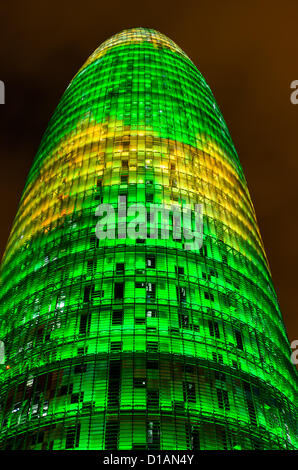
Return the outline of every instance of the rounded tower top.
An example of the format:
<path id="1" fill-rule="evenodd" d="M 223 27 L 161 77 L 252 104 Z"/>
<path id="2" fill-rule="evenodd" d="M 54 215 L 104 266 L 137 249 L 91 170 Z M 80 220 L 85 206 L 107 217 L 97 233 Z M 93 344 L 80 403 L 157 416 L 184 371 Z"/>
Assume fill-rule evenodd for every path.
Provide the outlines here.
<path id="1" fill-rule="evenodd" d="M 190 60 L 183 50 L 172 40 L 163 34 L 153 29 L 141 27 L 126 29 L 114 35 L 110 38 L 105 41 L 94 51 L 85 63 L 82 68 L 88 65 L 104 55 L 108 50 L 116 46 L 122 46 L 130 44 L 144 43 L 148 43 L 152 44 L 157 48 L 167 48 L 171 50 L 180 54 L 186 58 Z"/>

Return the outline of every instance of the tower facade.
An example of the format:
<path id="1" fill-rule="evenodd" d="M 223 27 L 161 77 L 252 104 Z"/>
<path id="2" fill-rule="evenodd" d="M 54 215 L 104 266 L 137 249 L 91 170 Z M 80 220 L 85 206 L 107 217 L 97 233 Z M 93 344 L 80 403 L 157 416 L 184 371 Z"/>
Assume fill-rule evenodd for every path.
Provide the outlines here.
<path id="1" fill-rule="evenodd" d="M 239 160 L 224 120 L 206 81 L 185 53 L 172 41 L 154 30 L 138 28 L 121 32 L 105 42 L 92 54 L 68 86 L 50 121 L 29 174 L 1 266 L 1 285 L 0 338 L 5 344 L 6 359 L 0 375 L 0 449 L 296 449 L 298 445 L 295 420 L 296 371 L 290 361 L 290 349 L 252 204 Z M 203 211 L 203 245 L 196 249 L 186 249 L 187 233 L 181 230 L 181 237 L 174 237 L 174 216 L 169 216 L 168 237 L 159 236 L 163 223 L 161 219 L 154 220 L 158 236 L 150 236 L 153 219 L 146 217 L 146 230 L 135 239 L 119 235 L 119 200 L 130 206 L 141 203 L 148 211 L 154 203 L 164 208 L 202 205 Z M 99 207 L 105 204 L 113 208 L 112 232 L 98 238 Z"/>

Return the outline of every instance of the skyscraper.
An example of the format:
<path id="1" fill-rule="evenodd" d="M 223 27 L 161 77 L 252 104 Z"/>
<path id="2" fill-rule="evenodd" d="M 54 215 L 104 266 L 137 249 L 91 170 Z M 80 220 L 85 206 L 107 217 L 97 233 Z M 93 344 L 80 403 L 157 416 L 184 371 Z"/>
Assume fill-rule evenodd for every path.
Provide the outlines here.
<path id="1" fill-rule="evenodd" d="M 29 174 L 1 266 L 1 309 L 0 339 L 5 343 L 6 359 L 0 378 L 0 449 L 297 449 L 295 397 L 297 375 L 290 359 L 290 349 L 254 211 L 240 163 L 226 125 L 209 87 L 201 74 L 183 51 L 165 36 L 151 29 L 137 28 L 121 32 L 105 42 L 92 54 L 67 87 L 50 121 Z M 125 236 L 98 238 L 98 206 L 108 203 L 116 213 L 113 228 L 119 236 L 119 201 L 125 201 L 128 207 L 138 203 L 150 209 L 153 203 L 165 208 L 201 205 L 203 209 L 203 245 L 198 249 L 187 249 L 186 231 L 174 238 L 174 216 L 169 216 L 169 237 L 151 237 L 152 218 L 147 217 L 146 233 L 135 240 Z M 158 236 L 164 227 L 162 219 L 157 219 Z"/>

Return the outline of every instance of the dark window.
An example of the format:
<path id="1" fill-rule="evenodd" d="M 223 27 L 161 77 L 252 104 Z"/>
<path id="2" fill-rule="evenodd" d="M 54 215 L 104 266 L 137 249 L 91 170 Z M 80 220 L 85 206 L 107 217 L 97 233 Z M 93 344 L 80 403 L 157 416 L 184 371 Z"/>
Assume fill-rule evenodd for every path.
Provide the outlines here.
<path id="1" fill-rule="evenodd" d="M 74 373 L 85 373 L 87 369 L 87 365 L 85 364 L 80 364 L 76 365 L 74 369 Z"/>
<path id="2" fill-rule="evenodd" d="M 249 417 L 252 424 L 252 425 L 256 426 L 257 424 L 257 420 L 255 408 L 252 393 L 251 388 L 249 383 L 245 382 L 243 382 L 243 383 L 245 394 Z"/>
<path id="3" fill-rule="evenodd" d="M 116 263 L 116 274 L 119 275 L 124 274 L 124 263 Z"/>
<path id="4" fill-rule="evenodd" d="M 210 336 L 217 337 L 215 338 L 220 338 L 219 326 L 217 322 L 209 320 L 208 323 Z"/>
<path id="5" fill-rule="evenodd" d="M 79 447 L 80 429 L 80 425 L 79 424 L 75 427 L 71 428 L 67 430 L 66 437 L 66 441 L 65 448 L 68 449 L 75 448 Z"/>
<path id="6" fill-rule="evenodd" d="M 201 256 L 202 256 L 206 257 L 207 255 L 207 249 L 206 245 L 203 245 L 200 249 L 199 251 Z"/>
<path id="7" fill-rule="evenodd" d="M 158 450 L 160 447 L 160 426 L 159 422 L 155 421 L 151 421 L 147 422 L 147 444 L 149 449 L 154 449 Z"/>
<path id="8" fill-rule="evenodd" d="M 133 386 L 136 388 L 145 388 L 146 386 L 146 379 L 144 378 L 134 378 L 133 381 Z"/>
<path id="9" fill-rule="evenodd" d="M 146 258 L 146 265 L 148 268 L 152 268 L 155 269 L 156 264 L 156 260 L 155 255 L 147 255 Z"/>
<path id="10" fill-rule="evenodd" d="M 188 439 L 187 440 L 187 445 L 188 449 L 193 450 L 200 450 L 200 445 L 199 430 L 197 426 L 190 425 L 186 425 L 186 434 Z"/>
<path id="11" fill-rule="evenodd" d="M 116 450 L 118 449 L 118 445 L 119 427 L 120 425 L 118 421 L 108 421 L 106 425 L 105 440 L 105 449 L 110 450 Z"/>
<path id="12" fill-rule="evenodd" d="M 78 351 L 78 355 L 83 355 L 87 354 L 88 348 L 86 347 L 79 347 L 77 351 Z"/>
<path id="13" fill-rule="evenodd" d="M 147 299 L 151 299 L 155 298 L 156 290 L 156 285 L 154 283 L 150 282 L 149 281 L 146 285 Z"/>
<path id="14" fill-rule="evenodd" d="M 145 282 L 135 282 L 135 287 L 138 288 L 144 288 L 145 286 Z"/>
<path id="15" fill-rule="evenodd" d="M 196 398 L 195 383 L 191 382 L 183 382 L 183 393 L 184 401 L 192 402 L 194 403 L 196 402 Z"/>
<path id="16" fill-rule="evenodd" d="M 128 175 L 121 175 L 121 184 L 128 184 Z"/>
<path id="17" fill-rule="evenodd" d="M 236 344 L 238 349 L 243 350 L 244 348 L 243 349 L 243 344 L 242 335 L 240 330 L 235 330 Z"/>
<path id="18" fill-rule="evenodd" d="M 159 392 L 155 390 L 147 390 L 147 406 L 150 407 L 154 407 L 154 408 L 159 406 Z"/>
<path id="19" fill-rule="evenodd" d="M 114 341 L 116 342 L 111 342 L 111 351 L 113 352 L 117 352 L 122 350 L 122 342 L 120 341 Z"/>
<path id="20" fill-rule="evenodd" d="M 71 404 L 75 404 L 81 402 L 83 402 L 84 392 L 79 392 L 81 393 L 73 393 L 71 396 Z"/>
<path id="21" fill-rule="evenodd" d="M 177 292 L 177 298 L 179 302 L 183 302 L 186 301 L 186 288 L 181 286 L 179 286 L 176 288 Z"/>
<path id="22" fill-rule="evenodd" d="M 153 193 L 146 193 L 146 202 L 153 203 Z"/>
<path id="23" fill-rule="evenodd" d="M 214 352 L 212 353 L 213 359 L 213 360 L 222 364 L 223 364 L 223 355 L 219 353 L 218 354 Z"/>
<path id="24" fill-rule="evenodd" d="M 84 291 L 84 302 L 88 302 L 90 301 L 90 297 L 91 291 L 93 286 L 85 286 Z"/>
<path id="25" fill-rule="evenodd" d="M 189 316 L 186 314 L 179 313 L 178 316 L 179 320 L 179 324 L 180 328 L 189 328 Z"/>
<path id="26" fill-rule="evenodd" d="M 214 371 L 216 380 L 218 380 L 222 382 L 225 382 L 226 381 L 226 377 L 225 373 L 220 372 L 216 371 L 215 372 Z"/>
<path id="27" fill-rule="evenodd" d="M 94 292 L 94 284 L 86 286 L 85 285 L 84 292 L 84 302 L 90 302 L 88 301 L 92 300 Z"/>
<path id="28" fill-rule="evenodd" d="M 112 324 L 115 325 L 122 325 L 123 323 L 123 314 L 124 314 L 123 310 L 114 310 L 112 313 Z"/>
<path id="29" fill-rule="evenodd" d="M 119 405 L 120 398 L 121 376 L 121 361 L 117 360 L 110 361 L 108 381 L 108 392 L 107 403 L 108 407 L 118 407 Z"/>
<path id="30" fill-rule="evenodd" d="M 155 310 L 147 310 L 146 312 L 146 316 L 150 318 L 154 318 L 157 317 L 157 311 Z"/>
<path id="31" fill-rule="evenodd" d="M 91 318 L 91 314 L 83 313 L 80 317 L 80 321 L 79 334 L 83 335 L 89 333 L 90 329 Z"/>
<path id="32" fill-rule="evenodd" d="M 120 283 L 115 283 L 114 292 L 114 298 L 120 300 L 118 299 L 123 299 L 124 293 L 124 283 L 122 282 Z"/>
<path id="33" fill-rule="evenodd" d="M 192 373 L 190 374 L 194 373 L 195 367 L 194 369 L 194 365 L 190 364 L 184 364 L 184 369 L 185 373 Z"/>
<path id="34" fill-rule="evenodd" d="M 146 365 L 147 369 L 151 369 L 156 370 L 159 368 L 159 362 L 156 360 L 147 360 L 147 364 Z"/>
<path id="35" fill-rule="evenodd" d="M 65 385 L 61 386 L 58 396 L 63 396 L 67 394 L 71 394 L 73 390 L 73 384 L 68 384 L 70 385 Z"/>
<path id="36" fill-rule="evenodd" d="M 91 259 L 87 261 L 87 275 L 91 275 L 93 274 L 94 266 L 94 261 L 95 260 Z"/>
<path id="37" fill-rule="evenodd" d="M 158 342 L 154 341 L 147 341 L 147 352 L 158 352 Z"/>
<path id="38" fill-rule="evenodd" d="M 90 249 L 93 249 L 99 246 L 99 241 L 97 237 L 95 236 L 91 236 L 90 239 Z"/>
<path id="39" fill-rule="evenodd" d="M 230 406 L 229 402 L 228 393 L 226 390 L 218 389 L 216 389 L 218 401 L 218 404 L 219 408 L 224 409 L 227 411 L 230 410 Z"/>
<path id="40" fill-rule="evenodd" d="M 184 274 L 184 267 L 175 266 L 175 271 L 177 276 L 183 276 Z"/>
<path id="41" fill-rule="evenodd" d="M 210 299 L 208 300 L 214 301 L 214 295 L 212 293 L 204 292 L 204 295 L 205 299 Z"/>

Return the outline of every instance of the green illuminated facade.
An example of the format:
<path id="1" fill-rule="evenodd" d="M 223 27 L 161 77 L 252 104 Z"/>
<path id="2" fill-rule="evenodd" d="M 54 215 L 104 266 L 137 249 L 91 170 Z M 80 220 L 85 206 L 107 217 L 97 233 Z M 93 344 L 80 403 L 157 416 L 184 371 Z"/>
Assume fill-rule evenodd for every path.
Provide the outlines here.
<path id="1" fill-rule="evenodd" d="M 295 401 L 297 374 L 290 360 L 290 349 L 254 211 L 240 163 L 226 125 L 209 87 L 193 63 L 175 43 L 154 30 L 138 28 L 121 32 L 104 43 L 93 53 L 68 86 L 47 128 L 28 177 L 1 266 L 1 285 L 0 338 L 6 345 L 6 360 L 0 375 L 0 449 L 168 449 L 298 449 Z M 117 212 L 117 198 L 126 195 L 128 205 L 138 203 L 168 205 L 202 204 L 204 213 L 204 240 L 201 250 L 185 250 L 185 239 L 97 239 L 95 229 L 97 222 L 96 209 L 100 203 L 111 203 Z"/>

